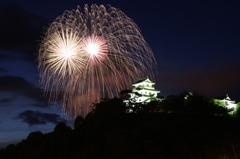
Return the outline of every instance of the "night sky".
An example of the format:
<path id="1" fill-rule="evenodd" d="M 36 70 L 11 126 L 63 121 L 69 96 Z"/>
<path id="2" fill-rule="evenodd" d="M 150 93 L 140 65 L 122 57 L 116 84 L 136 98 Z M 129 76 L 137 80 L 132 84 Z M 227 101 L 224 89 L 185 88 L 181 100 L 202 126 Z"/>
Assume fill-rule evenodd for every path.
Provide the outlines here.
<path id="1" fill-rule="evenodd" d="M 240 18 L 240 1 L 217 0 L 202 1 L 171 1 L 171 0 L 160 2 L 153 0 L 144 1 L 126 0 L 117 1 L 65 0 L 52 1 L 48 0 L 1 0 L 0 5 L 0 18 L 1 22 L 0 29 L 0 147 L 9 143 L 13 143 L 27 137 L 28 133 L 35 131 L 47 132 L 52 131 L 57 122 L 63 121 L 60 106 L 50 107 L 40 88 L 38 71 L 37 66 L 37 58 L 40 41 L 49 25 L 57 16 L 62 14 L 66 10 L 76 9 L 77 5 L 83 6 L 85 3 L 108 4 L 121 10 L 134 21 L 140 28 L 145 39 L 153 50 L 157 62 L 157 66 L 155 76 L 156 88 L 161 91 L 160 95 L 164 96 L 180 93 L 184 91 L 192 91 L 204 96 L 215 97 L 224 96 L 228 93 L 231 99 L 240 102 Z"/>

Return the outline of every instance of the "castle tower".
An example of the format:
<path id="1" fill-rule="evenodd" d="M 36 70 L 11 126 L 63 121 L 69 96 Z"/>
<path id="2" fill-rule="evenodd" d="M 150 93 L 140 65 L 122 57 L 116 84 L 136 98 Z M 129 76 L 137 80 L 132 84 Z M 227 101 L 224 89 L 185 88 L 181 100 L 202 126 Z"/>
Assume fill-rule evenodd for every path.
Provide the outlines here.
<path id="1" fill-rule="evenodd" d="M 153 85 L 155 85 L 156 84 L 148 79 L 150 78 L 144 78 L 131 85 L 133 86 L 132 91 L 133 92 L 129 93 L 130 96 L 129 101 L 133 103 L 142 103 L 142 104 L 151 102 L 152 100 L 156 100 L 158 92 L 159 93 L 161 92 L 157 90 L 156 91 Z"/>
<path id="2" fill-rule="evenodd" d="M 236 105 L 235 101 L 232 101 L 228 95 L 228 94 L 225 96 L 227 97 L 222 100 L 220 100 L 224 105 L 227 109 L 231 109 L 235 110 L 236 106 Z"/>
<path id="3" fill-rule="evenodd" d="M 148 79 L 150 78 L 143 78 L 136 82 L 137 83 L 132 84 L 133 87 L 131 93 L 128 94 L 130 95 L 129 99 L 125 100 L 124 101 L 129 108 L 127 111 L 129 113 L 134 112 L 133 109 L 138 104 L 146 104 L 152 101 L 157 101 L 161 99 L 157 98 L 157 94 L 161 92 L 157 90 L 156 91 L 154 86 L 156 84 Z"/>

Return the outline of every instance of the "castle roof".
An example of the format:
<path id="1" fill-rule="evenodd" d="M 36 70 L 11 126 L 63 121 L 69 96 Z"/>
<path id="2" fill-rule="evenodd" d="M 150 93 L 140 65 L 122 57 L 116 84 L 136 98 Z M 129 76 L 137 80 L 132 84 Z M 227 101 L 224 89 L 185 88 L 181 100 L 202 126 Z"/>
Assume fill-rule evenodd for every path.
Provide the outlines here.
<path id="1" fill-rule="evenodd" d="M 146 78 L 143 78 L 139 80 L 135 83 L 134 82 L 133 86 L 138 85 L 142 83 L 148 83 L 154 85 L 152 84 L 156 84 L 155 83 L 151 81 L 148 77 L 144 77 Z"/>
<path id="2" fill-rule="evenodd" d="M 145 90 L 153 92 L 161 92 L 157 90 L 156 91 L 153 87 L 153 89 L 149 89 L 144 87 L 145 88 L 138 88 L 140 87 L 133 89 L 133 91 L 138 91 Z"/>

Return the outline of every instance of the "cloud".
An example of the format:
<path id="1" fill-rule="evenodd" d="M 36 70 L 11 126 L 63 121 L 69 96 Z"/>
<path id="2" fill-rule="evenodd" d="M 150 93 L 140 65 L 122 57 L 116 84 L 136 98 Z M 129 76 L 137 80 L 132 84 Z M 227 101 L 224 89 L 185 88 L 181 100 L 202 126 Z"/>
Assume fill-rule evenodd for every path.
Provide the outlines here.
<path id="1" fill-rule="evenodd" d="M 4 98 L 0 99 L 0 104 L 3 103 L 8 103 L 13 101 L 13 99 L 11 98 Z"/>
<path id="2" fill-rule="evenodd" d="M 0 140 L 0 150 L 2 148 L 6 148 L 8 145 L 13 144 L 18 144 L 16 143 L 20 142 L 20 140 L 16 140 L 18 141 L 14 141 L 2 142 Z"/>
<path id="3" fill-rule="evenodd" d="M 24 79 L 24 78 L 16 76 L 0 76 L 0 91 L 5 91 L 9 92 L 22 94 L 24 96 L 31 98 L 38 99 L 38 96 L 39 98 L 41 93 L 40 89 L 34 86 L 29 82 Z"/>
<path id="4" fill-rule="evenodd" d="M 22 120 L 22 122 L 26 123 L 30 126 L 37 125 L 44 125 L 48 123 L 51 123 L 56 124 L 60 122 L 62 122 L 64 121 L 59 115 L 50 113 L 45 113 L 38 111 L 26 110 L 26 111 L 19 113 L 16 117 L 15 115 L 14 120 Z"/>
<path id="5" fill-rule="evenodd" d="M 34 100 L 40 107 L 40 105 L 46 107 L 47 107 L 47 103 L 46 105 L 47 99 L 41 97 L 43 93 L 40 88 L 36 87 L 31 83 L 25 80 L 24 78 L 16 76 L 0 76 L 0 92 L 7 92 L 21 96 L 23 96 Z"/>
<path id="6" fill-rule="evenodd" d="M 36 54 L 38 45 L 38 40 L 40 40 L 41 34 L 43 31 L 43 27 L 48 25 L 48 20 L 45 19 L 39 16 L 24 10 L 18 6 L 13 4 L 7 4 L 0 6 L 0 20 L 1 18 L 0 33 L 1 36 L 0 41 L 0 48 L 6 50 L 11 50 L 19 52 L 23 55 L 24 59 L 26 59 L 32 61 L 36 59 Z M 5 54 L 4 56 L 0 56 L 0 59 L 5 58 L 7 58 Z M 9 55 L 7 56 L 11 56 L 13 55 Z"/>
<path id="7" fill-rule="evenodd" d="M 9 56 L 4 54 L 0 54 L 0 61 L 3 60 L 9 59 L 10 57 Z"/>
<path id="8" fill-rule="evenodd" d="M 0 73 L 6 73 L 8 71 L 4 68 L 0 68 Z M 0 56 L 0 58 L 1 58 L 1 57 Z"/>
<path id="9" fill-rule="evenodd" d="M 46 107 L 54 105 L 53 104 L 49 102 L 45 101 L 41 101 L 43 102 L 36 102 L 32 104 L 31 105 L 31 106 L 38 107 Z"/>

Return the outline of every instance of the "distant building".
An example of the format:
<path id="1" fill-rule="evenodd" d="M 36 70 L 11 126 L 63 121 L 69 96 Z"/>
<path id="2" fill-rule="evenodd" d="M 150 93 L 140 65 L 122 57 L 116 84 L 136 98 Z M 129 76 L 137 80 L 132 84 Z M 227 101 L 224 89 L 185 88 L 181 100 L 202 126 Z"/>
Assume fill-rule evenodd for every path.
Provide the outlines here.
<path id="1" fill-rule="evenodd" d="M 138 104 L 144 104 L 148 103 L 152 101 L 160 100 L 161 99 L 157 98 L 157 94 L 161 92 L 157 90 L 156 91 L 154 85 L 156 84 L 148 79 L 150 78 L 143 78 L 132 85 L 133 87 L 131 93 L 128 94 L 130 95 L 129 99 L 123 101 L 125 102 L 127 106 L 131 106 L 133 107 Z M 131 110 L 130 108 L 128 112 L 132 112 L 132 108 Z"/>
<path id="2" fill-rule="evenodd" d="M 225 96 L 227 97 L 219 101 L 221 101 L 223 105 L 223 106 L 230 110 L 232 110 L 230 113 L 235 111 L 237 105 L 234 100 L 233 102 L 228 95 L 228 94 Z"/>

